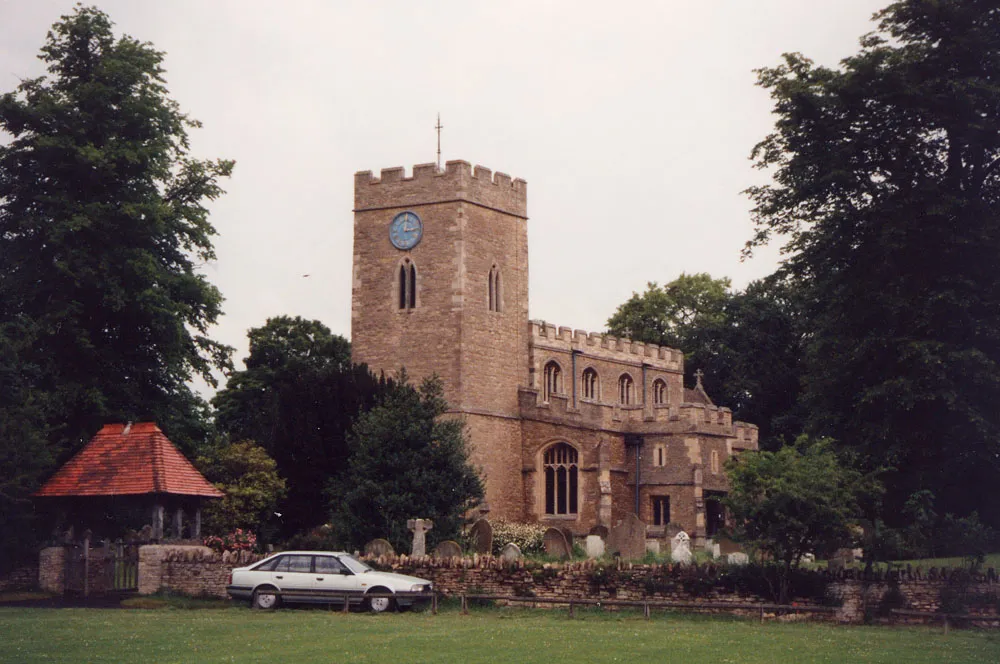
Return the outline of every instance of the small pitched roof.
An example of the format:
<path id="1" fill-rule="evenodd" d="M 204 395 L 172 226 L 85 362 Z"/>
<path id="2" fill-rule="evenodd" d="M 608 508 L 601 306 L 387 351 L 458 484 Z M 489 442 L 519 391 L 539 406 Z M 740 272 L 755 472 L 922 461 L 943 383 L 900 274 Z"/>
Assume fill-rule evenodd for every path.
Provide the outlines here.
<path id="1" fill-rule="evenodd" d="M 128 425 L 119 423 L 105 425 L 82 450 L 56 472 L 34 495 L 45 497 L 136 495 L 157 493 L 209 497 L 223 497 L 222 492 L 215 488 L 176 448 L 152 421 Z"/>

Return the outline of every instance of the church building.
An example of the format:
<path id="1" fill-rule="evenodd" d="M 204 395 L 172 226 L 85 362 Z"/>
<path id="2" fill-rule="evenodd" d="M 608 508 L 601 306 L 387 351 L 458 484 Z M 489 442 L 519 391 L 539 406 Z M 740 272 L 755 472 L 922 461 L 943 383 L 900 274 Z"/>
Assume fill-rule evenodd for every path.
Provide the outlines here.
<path id="1" fill-rule="evenodd" d="M 415 382 L 434 373 L 442 379 L 451 411 L 468 422 L 472 462 L 484 477 L 489 517 L 557 526 L 580 536 L 608 528 L 633 512 L 647 524 L 649 537 L 665 535 L 668 525 L 683 528 L 700 546 L 724 524 L 724 512 L 719 500 L 728 489 L 723 462 L 740 451 L 757 448 L 757 426 L 732 420 L 731 410 L 715 406 L 699 382 L 692 390 L 684 387 L 684 356 L 680 350 L 528 320 L 527 182 L 463 161 L 449 161 L 443 170 L 432 164 L 415 165 L 409 178 L 401 167 L 383 169 L 377 179 L 369 170 L 355 174 L 352 333 L 353 360 L 390 375 L 403 366 Z"/>

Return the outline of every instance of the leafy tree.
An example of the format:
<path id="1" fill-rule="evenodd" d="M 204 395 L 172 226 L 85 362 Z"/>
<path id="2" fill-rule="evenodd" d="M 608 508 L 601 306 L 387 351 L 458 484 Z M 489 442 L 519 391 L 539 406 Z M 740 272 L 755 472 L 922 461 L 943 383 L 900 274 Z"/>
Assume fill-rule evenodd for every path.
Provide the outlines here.
<path id="1" fill-rule="evenodd" d="M 682 273 L 677 279 L 662 286 L 654 282 L 648 282 L 646 292 L 641 295 L 634 293 L 630 299 L 619 307 L 608 321 L 609 333 L 639 341 L 684 349 L 688 344 L 690 330 L 696 327 L 713 324 L 722 318 L 724 306 L 728 298 L 731 283 L 728 278 L 715 279 L 706 273 L 689 275 Z"/>
<path id="2" fill-rule="evenodd" d="M 116 38 L 107 14 L 82 6 L 53 26 L 39 55 L 48 67 L 48 75 L 22 81 L 17 89 L 0 96 L 0 298 L 0 542 L 27 542 L 32 536 L 30 494 L 58 462 L 77 450 L 105 421 L 153 419 L 188 453 L 205 438 L 209 427 L 206 405 L 187 385 L 195 374 L 213 384 L 212 369 L 228 367 L 229 348 L 210 339 L 207 331 L 220 314 L 221 294 L 197 272 L 198 263 L 212 259 L 212 229 L 205 204 L 222 194 L 218 181 L 231 173 L 232 161 L 199 161 L 188 157 L 187 129 L 198 124 L 179 111 L 164 87 L 161 52 L 130 37 Z"/>
<path id="3" fill-rule="evenodd" d="M 888 466 L 885 519 L 900 526 L 908 498 L 923 488 L 934 492 L 940 512 L 964 515 L 995 502 L 995 487 L 1000 480 L 1000 314 L 1000 282 L 995 275 L 1000 246 L 1000 9 L 993 0 L 902 0 L 877 14 L 880 32 L 863 37 L 860 52 L 834 69 L 818 66 L 800 54 L 785 54 L 783 65 L 759 70 L 759 85 L 771 91 L 778 117 L 774 131 L 752 151 L 758 167 L 773 171 L 774 183 L 750 189 L 757 231 L 747 250 L 768 242 L 778 234 L 788 238 L 784 270 L 802 284 L 808 330 L 805 403 L 812 432 L 833 437 L 868 461 L 868 468 Z M 980 512 L 996 526 L 1000 511 Z"/>
<path id="4" fill-rule="evenodd" d="M 347 435 L 358 414 L 374 405 L 379 394 L 389 388 L 389 381 L 372 376 L 367 367 L 351 365 L 349 343 L 319 322 L 279 315 L 268 319 L 264 326 L 249 330 L 250 354 L 245 360 L 246 370 L 232 373 L 226 387 L 213 398 L 218 428 L 235 440 L 250 439 L 257 441 L 277 463 L 278 470 L 289 482 L 288 496 L 280 503 L 280 535 L 287 537 L 325 523 L 326 511 L 315 506 L 325 504 L 324 492 L 329 481 L 338 479 L 346 469 L 348 453 Z"/>
<path id="5" fill-rule="evenodd" d="M 851 528 L 861 514 L 861 501 L 876 492 L 877 486 L 860 472 L 841 463 L 828 440 L 810 440 L 802 435 L 795 442 L 776 451 L 746 452 L 728 461 L 726 469 L 731 488 L 724 502 L 732 518 L 731 534 L 734 540 L 764 553 L 780 567 L 778 598 L 782 603 L 788 600 L 787 580 L 791 571 L 799 566 L 803 553 L 828 551 L 852 542 Z"/>
<path id="6" fill-rule="evenodd" d="M 220 535 L 230 533 L 238 528 L 254 531 L 266 538 L 274 529 L 275 509 L 286 493 L 286 481 L 279 476 L 276 462 L 268 456 L 265 450 L 251 441 L 226 443 L 197 459 L 197 465 L 206 478 L 213 482 L 217 488 L 225 494 L 225 498 L 210 503 L 204 512 L 206 533 Z"/>
<path id="7" fill-rule="evenodd" d="M 0 153 L 0 321 L 19 321 L 31 340 L 17 351 L 19 362 L 40 368 L 31 381 L 33 390 L 48 397 L 47 423 L 56 447 L 78 448 L 105 420 L 154 419 L 184 448 L 205 436 L 204 409 L 187 385 L 195 373 L 214 385 L 211 369 L 227 367 L 229 348 L 210 339 L 206 330 L 220 315 L 221 294 L 197 272 L 197 262 L 214 259 L 206 203 L 222 194 L 218 180 L 231 174 L 232 161 L 198 161 L 188 156 L 187 127 L 198 126 L 167 96 L 161 64 L 164 55 L 147 43 L 113 35 L 111 20 L 96 8 L 80 7 L 54 25 L 39 56 L 48 66 L 49 75 L 22 81 L 16 91 L 0 95 L 0 129 L 12 138 Z"/>
<path id="8" fill-rule="evenodd" d="M 447 410 L 441 381 L 435 377 L 425 380 L 419 390 L 408 384 L 403 373 L 398 384 L 383 397 L 379 404 L 359 417 L 352 430 L 349 441 L 351 451 L 347 480 L 330 484 L 331 522 L 335 536 L 342 545 L 360 546 L 375 537 L 385 537 L 398 550 L 408 550 L 410 538 L 406 525 L 408 517 L 431 518 L 435 523 L 430 535 L 434 540 L 457 539 L 467 511 L 483 499 L 483 487 L 477 472 L 469 463 L 464 421 L 443 417 Z"/>

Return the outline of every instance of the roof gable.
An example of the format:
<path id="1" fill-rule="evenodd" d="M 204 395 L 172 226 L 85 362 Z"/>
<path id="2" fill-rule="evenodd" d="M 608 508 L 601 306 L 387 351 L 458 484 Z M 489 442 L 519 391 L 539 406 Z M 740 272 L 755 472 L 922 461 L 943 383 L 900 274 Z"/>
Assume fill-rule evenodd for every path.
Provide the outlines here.
<path id="1" fill-rule="evenodd" d="M 222 497 L 222 492 L 215 488 L 177 449 L 153 422 L 142 422 L 130 426 L 121 423 L 105 425 L 88 443 L 85 447 L 55 473 L 34 495 L 48 497 L 134 495 L 159 493 L 211 497 Z"/>

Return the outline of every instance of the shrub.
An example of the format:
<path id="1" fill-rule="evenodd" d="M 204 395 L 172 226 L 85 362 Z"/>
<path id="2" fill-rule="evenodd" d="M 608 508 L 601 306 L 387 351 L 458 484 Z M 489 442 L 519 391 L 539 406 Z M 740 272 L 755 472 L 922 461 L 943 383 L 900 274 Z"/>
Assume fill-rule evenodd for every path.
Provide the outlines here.
<path id="1" fill-rule="evenodd" d="M 512 522 L 501 520 L 492 523 L 493 531 L 493 554 L 497 555 L 507 543 L 515 543 L 524 555 L 544 553 L 544 534 L 547 528 L 538 524 Z"/>
<path id="2" fill-rule="evenodd" d="M 256 549 L 257 545 L 257 539 L 255 534 L 251 531 L 238 528 L 226 534 L 221 537 L 217 536 L 209 536 L 203 539 L 203 544 L 217 552 L 228 551 L 252 551 Z"/>

